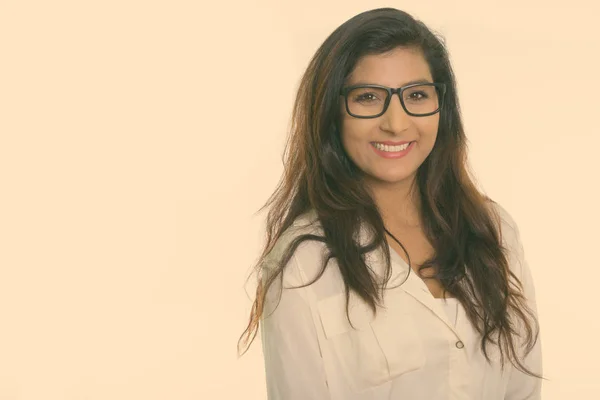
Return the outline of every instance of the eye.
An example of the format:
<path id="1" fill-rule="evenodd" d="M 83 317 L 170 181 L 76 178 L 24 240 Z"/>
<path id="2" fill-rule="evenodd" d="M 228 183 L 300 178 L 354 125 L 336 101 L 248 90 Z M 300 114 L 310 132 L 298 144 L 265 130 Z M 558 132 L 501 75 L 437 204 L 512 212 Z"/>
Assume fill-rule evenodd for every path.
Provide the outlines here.
<path id="1" fill-rule="evenodd" d="M 367 92 L 356 95 L 353 99 L 353 101 L 365 103 L 366 102 L 370 102 L 374 101 L 379 100 L 377 94 L 372 92 Z"/>
<path id="2" fill-rule="evenodd" d="M 408 97 L 412 100 L 419 100 L 426 99 L 429 97 L 428 94 L 422 91 L 416 91 L 411 93 L 410 93 Z"/>
<path id="3" fill-rule="evenodd" d="M 405 101 L 413 103 L 417 103 L 428 102 L 432 100 L 436 99 L 436 90 L 434 86 L 428 85 L 420 85 L 413 87 L 409 88 L 405 91 L 403 96 Z"/>

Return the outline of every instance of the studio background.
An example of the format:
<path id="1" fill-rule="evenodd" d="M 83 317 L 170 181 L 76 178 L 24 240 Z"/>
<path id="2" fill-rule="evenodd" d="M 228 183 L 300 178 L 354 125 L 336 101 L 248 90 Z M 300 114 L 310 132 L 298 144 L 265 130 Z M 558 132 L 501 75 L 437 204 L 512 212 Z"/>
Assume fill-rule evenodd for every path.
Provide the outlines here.
<path id="1" fill-rule="evenodd" d="M 592 1 L 341 1 L 36 1 L 0 1 L 0 400 L 266 399 L 260 335 L 244 358 L 237 360 L 236 343 L 247 323 L 254 287 L 244 282 L 262 247 L 265 214 L 254 215 L 272 193 L 282 172 L 281 158 L 297 84 L 311 56 L 333 29 L 367 7 L 393 6 L 411 13 L 445 36 L 455 70 L 473 169 L 481 188 L 511 213 L 519 226 L 536 286 L 544 356 L 544 399 L 594 398 L 600 390 L 598 371 L 600 324 L 598 320 L 599 156 L 598 100 L 600 60 L 599 6 Z"/>

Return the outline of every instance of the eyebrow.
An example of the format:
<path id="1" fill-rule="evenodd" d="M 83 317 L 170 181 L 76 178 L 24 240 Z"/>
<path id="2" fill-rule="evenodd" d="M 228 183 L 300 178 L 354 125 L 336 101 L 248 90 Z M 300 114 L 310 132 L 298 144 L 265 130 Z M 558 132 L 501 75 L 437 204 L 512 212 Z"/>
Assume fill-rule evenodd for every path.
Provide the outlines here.
<path id="1" fill-rule="evenodd" d="M 413 84 L 424 83 L 434 83 L 430 80 L 426 79 L 422 78 L 423 79 L 419 79 L 406 82 L 402 85 L 398 87 L 401 87 Z M 358 81 L 360 82 L 352 83 L 351 86 L 360 85 L 365 85 L 376 84 L 380 85 L 381 84 L 371 82 L 363 81 Z M 386 85 L 381 85 L 384 86 Z"/>

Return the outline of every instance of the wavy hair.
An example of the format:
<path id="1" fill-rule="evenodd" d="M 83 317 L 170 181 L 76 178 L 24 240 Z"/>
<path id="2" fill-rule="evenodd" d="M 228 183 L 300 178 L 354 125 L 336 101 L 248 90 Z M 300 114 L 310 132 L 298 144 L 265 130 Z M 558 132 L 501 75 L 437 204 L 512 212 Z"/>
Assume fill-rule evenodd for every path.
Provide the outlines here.
<path id="1" fill-rule="evenodd" d="M 457 96 L 455 76 L 442 38 L 408 13 L 392 8 L 381 8 L 358 14 L 335 29 L 316 51 L 301 80 L 292 112 L 291 128 L 284 151 L 284 173 L 275 191 L 259 211 L 269 207 L 266 230 L 266 243 L 254 270 L 262 275 L 266 272 L 264 262 L 278 240 L 299 216 L 311 210 L 315 211 L 324 235 L 305 234 L 297 236 L 289 245 L 272 273 L 265 279 L 259 279 L 248 325 L 238 341 L 238 355 L 245 353 L 257 334 L 267 291 L 277 277 L 282 278 L 283 270 L 300 243 L 307 240 L 324 242 L 329 251 L 319 275 L 308 286 L 322 275 L 330 259 L 335 257 L 344 281 L 347 300 L 349 291 L 353 291 L 368 304 L 375 313 L 381 298 L 377 283 L 365 261 L 364 253 L 383 248 L 386 264 L 387 278 L 391 275 L 390 250 L 385 235 L 387 231 L 377 206 L 363 182 L 361 170 L 352 162 L 343 148 L 340 135 L 340 90 L 360 58 L 366 55 L 386 53 L 398 47 L 419 49 L 429 66 L 434 82 L 445 82 L 446 89 L 436 142 L 430 154 L 419 168 L 413 189 L 419 190 L 421 200 L 420 211 L 424 231 L 436 253 L 419 268 L 433 268 L 444 289 L 451 292 L 463 305 L 470 320 L 482 336 L 481 347 L 488 362 L 487 344 L 492 343 L 499 346 L 502 365 L 507 357 L 516 368 L 532 376 L 542 377 L 527 369 L 517 351 L 518 327 L 524 326 L 526 354 L 530 352 L 538 338 L 538 323 L 524 296 L 521 282 L 509 267 L 508 249 L 503 245 L 497 215 L 490 206 L 493 202 L 478 190 L 469 172 L 467 161 L 467 144 Z M 364 221 L 373 233 L 373 240 L 363 247 L 356 243 L 355 237 Z"/>

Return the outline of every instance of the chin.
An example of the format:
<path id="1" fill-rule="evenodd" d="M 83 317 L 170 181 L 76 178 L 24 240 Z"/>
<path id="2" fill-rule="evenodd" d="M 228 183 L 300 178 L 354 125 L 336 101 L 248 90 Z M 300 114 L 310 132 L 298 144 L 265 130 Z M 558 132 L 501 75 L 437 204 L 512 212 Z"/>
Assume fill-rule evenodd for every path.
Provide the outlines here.
<path id="1" fill-rule="evenodd" d="M 396 174 L 392 175 L 388 174 L 383 175 L 376 175 L 375 178 L 378 181 L 382 183 L 389 184 L 398 184 L 404 182 L 409 181 L 414 178 L 415 174 L 416 173 L 413 173 L 409 174 Z"/>

